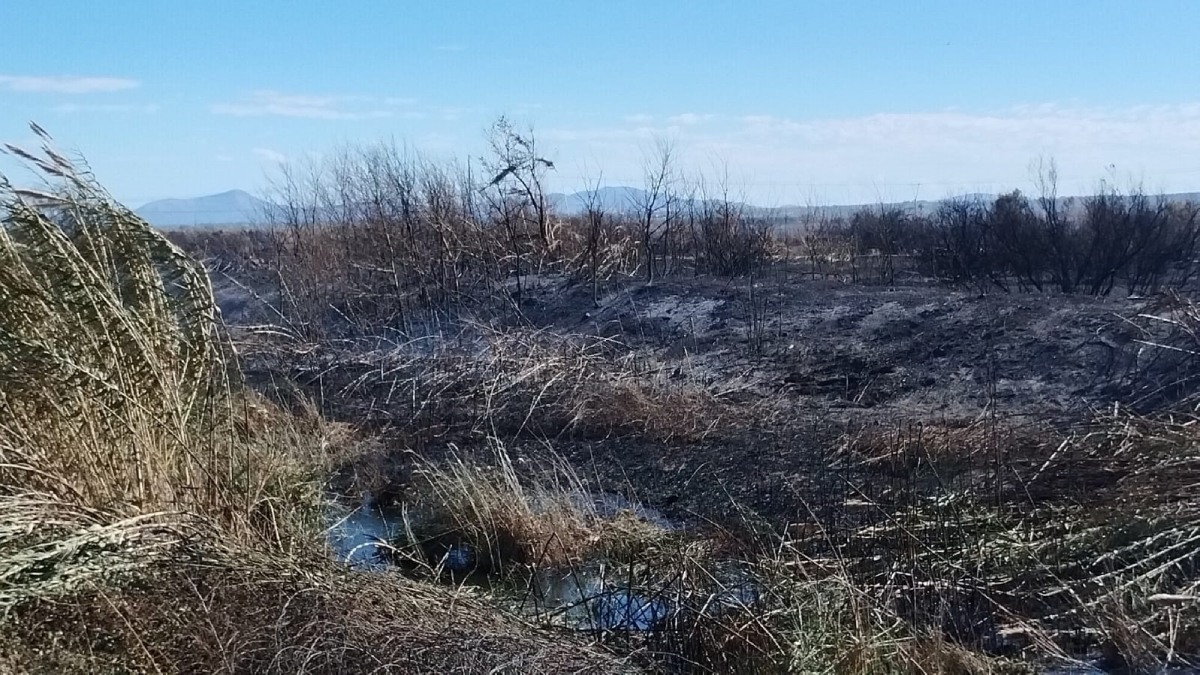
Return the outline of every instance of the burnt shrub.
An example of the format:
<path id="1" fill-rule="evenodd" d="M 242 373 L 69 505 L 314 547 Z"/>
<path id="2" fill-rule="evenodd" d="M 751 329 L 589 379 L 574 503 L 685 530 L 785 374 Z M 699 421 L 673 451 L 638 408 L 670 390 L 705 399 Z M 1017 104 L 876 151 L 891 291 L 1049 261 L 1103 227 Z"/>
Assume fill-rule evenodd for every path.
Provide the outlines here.
<path id="1" fill-rule="evenodd" d="M 1063 199 L 1031 201 L 1018 191 L 1002 194 L 989 204 L 978 200 L 959 199 L 943 203 L 931 219 L 925 219 L 926 230 L 897 229 L 895 216 L 887 224 L 865 221 L 856 232 L 857 240 L 896 248 L 899 239 L 893 232 L 906 232 L 905 244 L 916 254 L 923 274 L 957 285 L 994 286 L 1006 291 L 1013 289 L 1108 295 L 1121 286 L 1129 293 L 1154 293 L 1164 287 L 1180 287 L 1193 279 L 1200 228 L 1196 227 L 1200 208 L 1190 203 L 1168 203 L 1136 189 L 1127 194 L 1103 187 L 1096 194 L 1079 200 Z"/>

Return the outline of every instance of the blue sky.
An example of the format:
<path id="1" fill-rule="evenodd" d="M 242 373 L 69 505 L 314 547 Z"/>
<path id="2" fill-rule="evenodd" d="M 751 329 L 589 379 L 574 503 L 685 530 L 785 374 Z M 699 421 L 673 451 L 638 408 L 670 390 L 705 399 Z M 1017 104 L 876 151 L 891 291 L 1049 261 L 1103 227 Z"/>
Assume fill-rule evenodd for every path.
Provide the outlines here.
<path id="1" fill-rule="evenodd" d="M 1066 191 L 1085 191 L 1109 174 L 1169 191 L 1200 190 L 1200 3 L 1193 0 L 944 2 L 762 1 L 710 2 L 312 2 L 278 0 L 189 2 L 2 2 L 0 19 L 6 31 L 0 59 L 0 140 L 28 144 L 27 120 L 36 120 L 65 147 L 82 150 L 109 190 L 132 205 L 159 198 L 195 196 L 233 188 L 259 190 L 280 161 L 320 155 L 342 144 L 394 139 L 437 157 L 479 156 L 488 123 L 502 113 L 534 128 L 543 148 L 558 164 L 553 188 L 572 191 L 602 173 L 607 184 L 637 184 L 643 153 L 657 134 L 674 139 L 687 171 L 727 164 L 735 187 L 758 204 L 839 203 L 934 197 L 1028 186 L 1030 161 L 1041 155 L 1057 158 Z M 20 182 L 24 174 L 2 159 L 0 169 Z"/>

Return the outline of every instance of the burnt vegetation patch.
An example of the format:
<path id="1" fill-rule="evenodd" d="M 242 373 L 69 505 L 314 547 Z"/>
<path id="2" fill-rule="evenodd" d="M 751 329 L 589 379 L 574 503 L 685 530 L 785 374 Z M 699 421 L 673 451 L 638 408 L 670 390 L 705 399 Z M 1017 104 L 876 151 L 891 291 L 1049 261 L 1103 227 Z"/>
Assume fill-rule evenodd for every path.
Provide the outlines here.
<path id="1" fill-rule="evenodd" d="M 743 204 L 725 181 L 684 176 L 668 143 L 650 153 L 643 187 L 618 206 L 596 198 L 567 215 L 545 190 L 555 168 L 531 134 L 502 120 L 492 129 L 489 158 L 470 173 L 383 145 L 347 150 L 311 172 L 286 167 L 278 177 L 270 229 L 153 231 L 55 151 L 15 152 L 62 186 L 37 194 L 5 187 L 0 260 L 0 665 L 18 670 L 188 672 L 674 672 L 1030 673 L 1048 662 L 1091 661 L 1117 673 L 1193 664 L 1200 654 L 1196 407 L 1200 313 L 1192 302 L 1197 208 L 1106 188 L 1082 201 L 1059 198 L 1051 165 L 1036 195 L 943 203 L 934 213 L 875 206 L 844 217 L 793 222 Z M 354 541 L 374 554 L 365 565 L 351 564 L 329 534 L 372 507 L 387 517 Z"/>

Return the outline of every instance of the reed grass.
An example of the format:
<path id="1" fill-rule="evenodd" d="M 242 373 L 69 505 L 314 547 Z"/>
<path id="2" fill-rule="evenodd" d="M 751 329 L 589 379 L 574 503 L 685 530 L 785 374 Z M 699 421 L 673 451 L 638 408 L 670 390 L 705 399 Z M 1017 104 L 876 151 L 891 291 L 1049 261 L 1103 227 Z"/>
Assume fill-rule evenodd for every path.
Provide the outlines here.
<path id="1" fill-rule="evenodd" d="M 369 577 L 350 573 L 324 556 L 321 526 L 327 475 L 355 445 L 352 429 L 325 421 L 311 409 L 285 410 L 241 386 L 238 359 L 223 330 L 205 269 L 104 191 L 81 162 L 56 151 L 49 136 L 35 124 L 41 152 L 7 149 L 45 179 L 45 189 L 21 189 L 0 178 L 0 672 L 264 673 L 561 672 L 625 673 L 636 669 L 577 640 L 539 631 L 468 595 L 388 574 Z"/>

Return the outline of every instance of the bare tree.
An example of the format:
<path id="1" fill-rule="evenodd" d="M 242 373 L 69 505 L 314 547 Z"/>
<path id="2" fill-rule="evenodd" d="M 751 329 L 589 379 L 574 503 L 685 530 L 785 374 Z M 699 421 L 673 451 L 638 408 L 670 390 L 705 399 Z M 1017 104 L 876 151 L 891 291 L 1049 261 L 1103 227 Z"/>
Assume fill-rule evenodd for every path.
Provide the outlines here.
<path id="1" fill-rule="evenodd" d="M 733 276 L 752 273 L 753 267 L 763 262 L 766 255 L 766 245 L 769 238 L 769 226 L 766 221 L 752 219 L 746 210 L 744 194 L 733 194 L 727 163 L 722 162 L 714 164 L 715 182 L 701 181 L 697 240 L 695 253 L 698 267 L 702 265 L 706 272 L 720 275 Z"/>
<path id="2" fill-rule="evenodd" d="M 489 136 L 492 157 L 484 163 L 493 175 L 487 188 L 495 188 L 509 196 L 518 196 L 524 199 L 530 212 L 526 217 L 534 222 L 543 247 L 550 247 L 549 209 L 543 186 L 545 172 L 554 169 L 554 163 L 538 154 L 535 138 L 532 131 L 518 132 L 506 116 L 501 116 L 492 126 Z"/>
<path id="3" fill-rule="evenodd" d="M 994 244 L 996 260 L 991 266 L 997 284 L 1006 289 L 1006 276 L 1013 275 L 1020 291 L 1032 287 L 1039 291 L 1043 290 L 1043 273 L 1047 265 L 1048 249 L 1044 240 L 1045 235 L 1038 216 L 1034 211 L 1028 199 L 1018 190 L 996 197 L 986 217 L 989 241 Z"/>
<path id="4" fill-rule="evenodd" d="M 493 182 L 488 186 L 492 189 L 485 188 L 486 206 L 491 223 L 502 231 L 507 244 L 508 252 L 506 256 L 511 262 L 511 272 L 515 280 L 516 287 L 515 298 L 519 303 L 523 289 L 523 265 L 525 242 L 523 223 L 525 212 L 524 204 L 513 194 L 505 191 Z"/>
<path id="5" fill-rule="evenodd" d="M 1045 240 L 1053 261 L 1052 275 L 1063 293 L 1073 293 L 1076 284 L 1073 272 L 1077 263 L 1077 256 L 1070 230 L 1070 224 L 1062 212 L 1058 191 L 1059 176 L 1056 161 L 1052 158 L 1047 161 L 1040 157 L 1033 165 L 1035 185 L 1038 191 L 1038 204 L 1042 211 L 1041 215 Z"/>
<path id="6" fill-rule="evenodd" d="M 676 152 L 673 143 L 668 139 L 660 137 L 655 140 L 654 150 L 644 156 L 644 183 L 643 192 L 634 198 L 633 208 L 639 219 L 643 250 L 644 248 L 647 282 L 652 283 L 655 277 L 655 239 L 662 233 L 669 228 L 677 205 L 674 192 Z"/>
<path id="7" fill-rule="evenodd" d="M 600 274 L 599 262 L 601 242 L 603 235 L 607 213 L 600 196 L 600 187 L 603 177 L 602 173 L 595 183 L 585 186 L 587 197 L 584 207 L 585 247 L 585 254 L 589 262 L 589 267 L 593 305 L 598 307 L 598 286 Z"/>
<path id="8" fill-rule="evenodd" d="M 281 313 L 295 329 L 315 336 L 381 325 L 408 333 L 419 317 L 447 316 L 483 293 L 474 292 L 499 282 L 509 246 L 498 234 L 502 229 L 482 220 L 475 206 L 476 187 L 455 165 L 433 163 L 390 143 L 347 148 L 314 162 L 281 166 L 270 198 L 277 242 L 273 264 L 280 282 Z M 523 206 L 523 199 L 509 200 Z"/>

